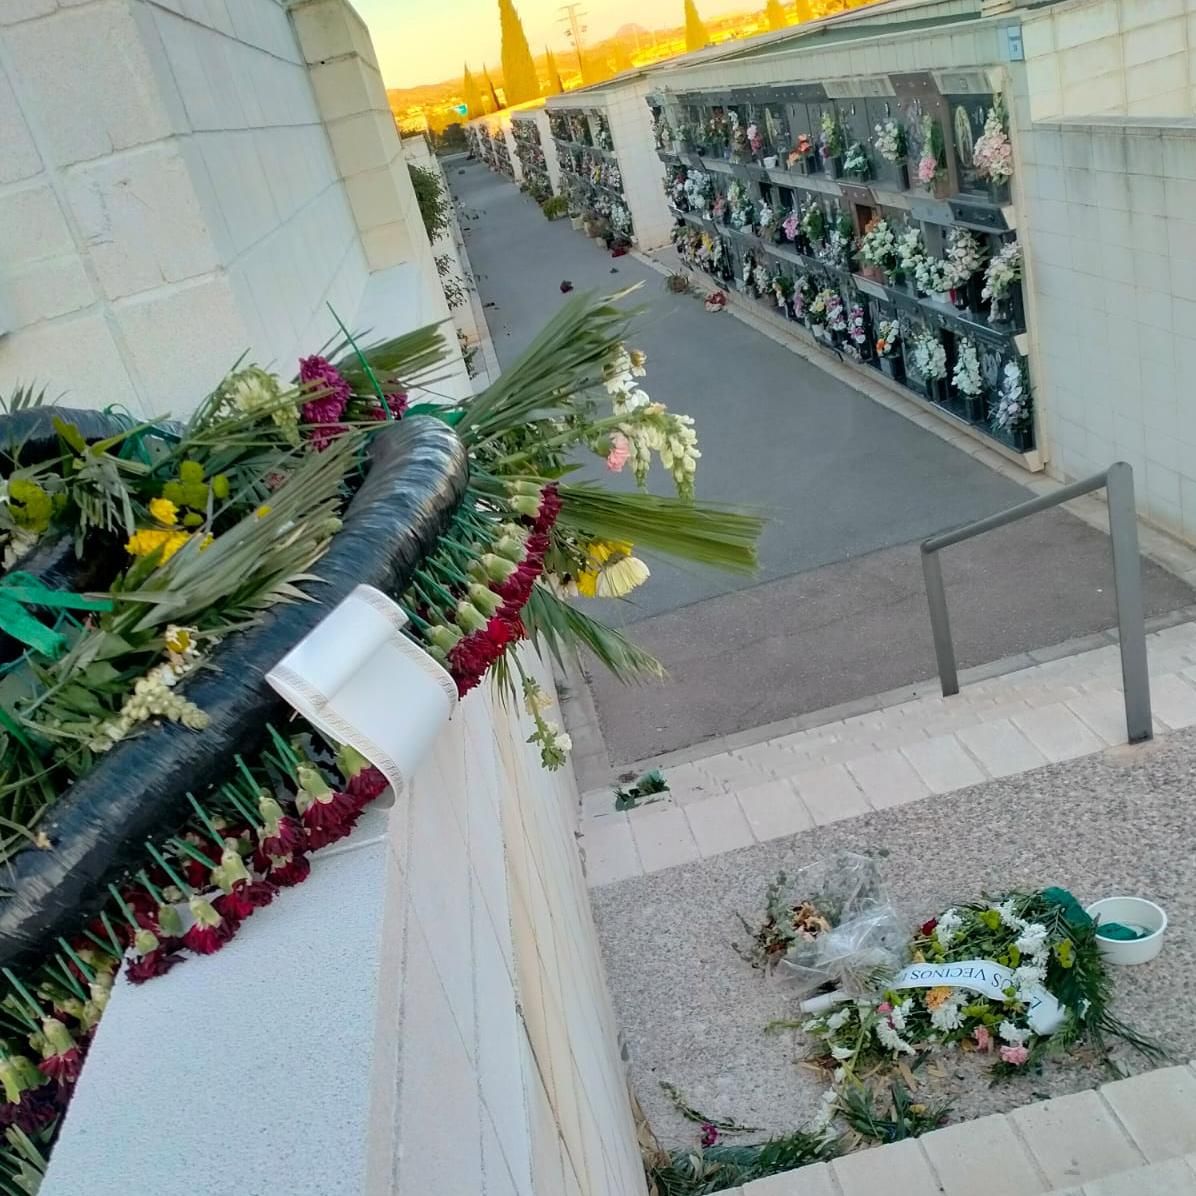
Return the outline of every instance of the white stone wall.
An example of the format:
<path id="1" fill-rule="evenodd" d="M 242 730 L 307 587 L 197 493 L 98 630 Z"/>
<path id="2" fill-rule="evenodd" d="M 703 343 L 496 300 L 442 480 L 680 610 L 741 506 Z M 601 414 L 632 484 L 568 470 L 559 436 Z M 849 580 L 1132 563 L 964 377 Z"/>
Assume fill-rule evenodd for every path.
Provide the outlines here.
<path id="1" fill-rule="evenodd" d="M 641 1196 L 646 1191 L 612 1015 L 574 836 L 578 796 L 569 771 L 547 774 L 526 742 L 529 720 L 500 708 L 488 686 L 466 698 L 407 792 L 389 811 L 371 810 L 350 841 L 314 855 L 312 878 L 254 915 L 222 953 L 187 963 L 139 989 L 119 983 L 91 1050 L 41 1196 L 121 1196 L 180 1192 L 256 1196 Z"/>
<path id="2" fill-rule="evenodd" d="M 7 323 L 0 341 L 0 392 L 35 379 L 75 403 L 96 406 L 119 402 L 142 414 L 185 413 L 243 350 L 290 373 L 298 350 L 322 343 L 331 325 L 324 302 L 353 316 L 367 279 L 365 260 L 307 72 L 284 4 L 276 0 L 199 3 L 187 0 L 5 0 L 0 5 L 0 308 Z"/>
<path id="3" fill-rule="evenodd" d="M 646 78 L 640 76 L 605 92 L 605 111 L 610 122 L 612 138 L 618 157 L 627 204 L 632 214 L 638 247 L 653 250 L 669 243 L 674 220 L 668 209 L 662 185 L 663 167 L 656 153 L 649 110 L 646 99 L 651 88 Z"/>
<path id="4" fill-rule="evenodd" d="M 1189 382 L 1196 353 L 1196 120 L 1153 123 L 1142 118 L 1110 118 L 1039 123 L 1020 135 L 1026 220 L 1030 229 L 1034 330 L 1052 472 L 1065 479 L 1085 476 L 1121 459 L 1133 465 L 1139 510 L 1151 521 L 1190 540 L 1196 540 L 1196 397 Z"/>
<path id="5" fill-rule="evenodd" d="M 1023 16 L 1023 32 L 1033 115 L 1036 120 L 1064 116 L 1110 114 L 1157 117 L 1186 116 L 1196 111 L 1192 93 L 1196 82 L 1196 4 L 1191 0 L 1071 0 Z"/>

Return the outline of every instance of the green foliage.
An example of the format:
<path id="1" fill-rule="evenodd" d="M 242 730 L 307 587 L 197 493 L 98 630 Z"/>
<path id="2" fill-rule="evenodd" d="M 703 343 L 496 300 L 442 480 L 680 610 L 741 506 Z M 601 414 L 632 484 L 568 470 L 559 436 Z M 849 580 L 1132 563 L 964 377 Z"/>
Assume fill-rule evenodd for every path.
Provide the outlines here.
<path id="1" fill-rule="evenodd" d="M 619 812 L 635 808 L 639 805 L 646 804 L 645 799 L 652 800 L 658 795 L 669 791 L 669 786 L 660 770 L 655 769 L 641 775 L 633 785 L 616 787 L 614 809 Z M 675 1088 L 663 1082 L 662 1086 L 677 1103 L 680 1095 Z M 713 1123 L 719 1129 L 732 1128 L 730 1124 L 722 1124 L 700 1116 L 696 1120 Z M 691 1112 L 678 1103 L 679 1110 L 688 1117 Z"/>
<path id="2" fill-rule="evenodd" d="M 558 597 L 543 586 L 536 586 L 521 615 L 530 637 L 539 649 L 546 648 L 555 662 L 563 667 L 576 661 L 583 647 L 620 680 L 627 683 L 664 677 L 665 671 L 659 661 L 635 645 L 619 632 L 600 623 Z"/>
<path id="3" fill-rule="evenodd" d="M 501 53 L 505 96 L 508 107 L 538 98 L 540 91 L 538 78 L 526 37 L 519 17 L 511 0 L 498 0 L 501 32 Z"/>
<path id="4" fill-rule="evenodd" d="M 764 522 L 759 516 L 724 505 L 689 502 L 642 492 L 611 492 L 589 482 L 560 485 L 562 508 L 557 522 L 564 529 L 583 531 L 605 540 L 628 541 L 661 554 L 730 572 L 751 573 L 757 568 L 756 544 Z"/>
<path id="5" fill-rule="evenodd" d="M 541 209 L 546 218 L 550 220 L 556 220 L 568 214 L 569 207 L 567 199 L 559 194 L 547 198 L 541 204 Z"/>
<path id="6" fill-rule="evenodd" d="M 550 96 L 563 93 L 565 88 L 553 53 L 549 47 L 546 52 L 547 87 L 546 94 Z"/>
<path id="7" fill-rule="evenodd" d="M 705 1196 L 807 1165 L 832 1159 L 837 1152 L 835 1142 L 821 1135 L 796 1132 L 753 1145 L 720 1145 L 689 1151 L 676 1151 L 650 1162 L 647 1169 L 650 1193 L 654 1196 Z"/>
<path id="8" fill-rule="evenodd" d="M 484 113 L 484 106 L 480 89 L 476 80 L 466 64 L 464 71 L 463 82 L 463 100 L 467 107 L 469 118 L 476 118 Z"/>
<path id="9" fill-rule="evenodd" d="M 686 51 L 694 51 L 704 48 L 709 42 L 709 34 L 696 9 L 695 0 L 684 0 Z"/>
<path id="10" fill-rule="evenodd" d="M 421 217 L 429 239 L 433 242 L 450 228 L 450 212 L 449 201 L 436 170 L 410 163 L 408 167 Z"/>
<path id="11" fill-rule="evenodd" d="M 840 1097 L 840 1111 L 853 1130 L 863 1138 L 882 1143 L 890 1143 L 919 1136 L 944 1125 L 951 1108 L 945 1103 L 928 1106 L 912 1102 L 907 1088 L 897 1079 L 889 1085 L 887 1109 L 880 1106 L 873 1091 L 862 1084 L 852 1084 Z"/>

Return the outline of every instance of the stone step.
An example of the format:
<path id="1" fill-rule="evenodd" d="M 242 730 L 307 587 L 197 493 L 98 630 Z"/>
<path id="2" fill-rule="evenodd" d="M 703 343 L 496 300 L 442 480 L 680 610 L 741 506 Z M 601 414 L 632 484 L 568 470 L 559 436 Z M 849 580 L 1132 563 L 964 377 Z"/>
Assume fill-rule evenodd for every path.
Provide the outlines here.
<path id="1" fill-rule="evenodd" d="M 1089 1090 L 1022 1107 L 1006 1115 L 994 1115 L 953 1125 L 915 1139 L 855 1152 L 832 1161 L 751 1182 L 736 1191 L 742 1196 L 876 1196 L 880 1193 L 927 1196 L 1196 1196 L 1196 1074 L 1189 1065 L 1156 1070 Z"/>
<path id="2" fill-rule="evenodd" d="M 1118 647 L 1106 644 L 967 685 L 959 695 L 945 699 L 936 692 L 894 696 L 867 712 L 710 754 L 663 770 L 671 788 L 668 794 L 628 813 L 614 813 L 612 790 L 593 791 L 583 798 L 581 828 L 591 886 L 606 884 L 833 822 L 1102 751 L 1126 743 Z M 1148 636 L 1155 734 L 1196 724 L 1196 623 L 1188 620 Z"/>

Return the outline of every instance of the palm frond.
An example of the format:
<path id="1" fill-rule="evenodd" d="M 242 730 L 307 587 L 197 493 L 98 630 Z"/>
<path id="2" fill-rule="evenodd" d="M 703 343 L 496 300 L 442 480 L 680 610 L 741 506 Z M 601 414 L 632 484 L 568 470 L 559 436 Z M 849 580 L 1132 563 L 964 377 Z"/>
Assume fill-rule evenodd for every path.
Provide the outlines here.
<path id="1" fill-rule="evenodd" d="M 615 346 L 623 340 L 634 313 L 613 306 L 628 290 L 604 300 L 588 293 L 572 296 L 513 365 L 479 395 L 466 403 L 456 429 L 467 446 L 474 446 L 530 421 L 537 412 L 552 408 L 558 402 L 602 382 L 602 369 Z"/>
<path id="2" fill-rule="evenodd" d="M 333 344 L 328 356 L 357 394 L 373 393 L 374 388 L 370 370 L 387 391 L 407 390 L 423 381 L 432 382 L 426 375 L 447 358 L 447 343 L 438 325 L 430 325 L 398 337 L 371 343 L 362 343 L 364 335 L 343 336 Z"/>
<path id="3" fill-rule="evenodd" d="M 270 497 L 269 509 L 249 514 L 206 545 L 202 529 L 176 554 L 132 588 L 110 594 L 120 607 L 112 630 L 136 636 L 169 622 L 194 623 L 202 628 L 250 619 L 275 602 L 294 600 L 296 583 L 311 579 L 308 571 L 323 552 L 339 525 L 340 490 L 347 473 L 355 466 L 359 437 L 347 433 L 322 452 L 304 454 L 286 483 Z"/>
<path id="4" fill-rule="evenodd" d="M 46 390 L 44 386 L 40 389 L 35 389 L 33 385 L 19 385 L 8 396 L 0 395 L 0 412 L 9 413 L 41 407 L 47 405 Z"/>
<path id="5" fill-rule="evenodd" d="M 579 656 L 581 647 L 589 649 L 600 662 L 624 683 L 631 683 L 649 679 L 659 679 L 665 676 L 664 666 L 655 658 L 635 645 L 619 632 L 603 625 L 556 596 L 543 585 L 536 584 L 522 615 L 530 637 L 539 650 L 546 648 L 556 662 L 563 667 Z"/>
<path id="6" fill-rule="evenodd" d="M 721 504 L 695 503 L 641 492 L 616 494 L 591 483 L 561 484 L 559 490 L 562 506 L 557 525 L 567 529 L 607 539 L 628 541 L 664 555 L 732 572 L 751 573 L 757 568 L 757 543 L 765 522 L 761 516 Z"/>

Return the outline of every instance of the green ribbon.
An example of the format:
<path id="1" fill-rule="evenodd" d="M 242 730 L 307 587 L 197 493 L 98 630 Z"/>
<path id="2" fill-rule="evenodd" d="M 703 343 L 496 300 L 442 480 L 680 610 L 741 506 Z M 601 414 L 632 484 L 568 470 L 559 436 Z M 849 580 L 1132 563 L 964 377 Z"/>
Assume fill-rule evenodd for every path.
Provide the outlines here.
<path id="1" fill-rule="evenodd" d="M 112 601 L 105 599 L 91 599 L 72 592 L 49 589 L 39 580 L 26 573 L 17 571 L 0 578 L 0 631 L 19 641 L 48 659 L 56 659 L 61 653 L 66 643 L 65 637 L 53 628 L 48 627 L 27 610 L 26 605 L 61 610 L 106 611 L 113 609 Z"/>

